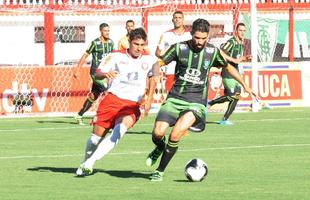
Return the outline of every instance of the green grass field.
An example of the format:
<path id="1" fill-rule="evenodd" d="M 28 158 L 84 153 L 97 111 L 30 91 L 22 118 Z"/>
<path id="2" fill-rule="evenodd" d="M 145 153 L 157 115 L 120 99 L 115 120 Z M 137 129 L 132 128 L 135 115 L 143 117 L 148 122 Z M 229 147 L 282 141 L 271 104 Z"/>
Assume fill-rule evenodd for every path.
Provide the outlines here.
<path id="1" fill-rule="evenodd" d="M 166 170 L 163 182 L 150 182 L 148 177 L 155 167 L 149 168 L 145 166 L 146 155 L 154 148 L 151 139 L 151 131 L 154 120 L 154 114 L 142 120 L 126 134 L 117 147 L 108 155 L 96 163 L 94 175 L 83 178 L 77 178 L 74 173 L 82 158 L 86 141 L 91 131 L 91 126 L 83 127 L 73 124 L 72 118 L 32 118 L 0 119 L 0 200 L 11 199 L 30 200 L 41 199 L 83 200 L 94 199 L 115 200 L 124 199 L 137 200 L 162 199 L 177 200 L 182 199 L 196 200 L 200 199 L 219 200 L 252 200 L 256 199 L 297 200 L 310 199 L 310 108 L 292 108 L 290 109 L 277 109 L 262 111 L 258 113 L 236 113 L 232 115 L 233 126 L 223 126 L 213 123 L 222 117 L 222 113 L 209 113 L 207 127 L 204 133 L 191 133 L 182 140 L 179 145 L 179 150 Z M 207 177 L 203 182 L 191 183 L 187 181 L 184 175 L 184 166 L 191 158 L 201 158 L 208 164 L 209 172 Z"/>

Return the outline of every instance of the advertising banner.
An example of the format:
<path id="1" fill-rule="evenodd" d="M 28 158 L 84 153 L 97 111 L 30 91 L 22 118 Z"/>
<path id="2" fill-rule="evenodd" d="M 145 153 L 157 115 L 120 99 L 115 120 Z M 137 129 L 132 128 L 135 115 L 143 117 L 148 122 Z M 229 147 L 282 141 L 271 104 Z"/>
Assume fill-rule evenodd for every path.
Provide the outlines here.
<path id="1" fill-rule="evenodd" d="M 28 66 L 26 67 L 0 67 L 1 80 L 0 89 L 0 114 L 5 115 L 16 113 L 23 113 L 36 114 L 43 113 L 47 114 L 60 113 L 77 113 L 83 104 L 91 87 L 91 82 L 89 74 L 89 68 L 83 67 L 78 78 L 73 77 L 74 71 L 74 67 L 70 66 Z M 297 63 L 261 63 L 256 66 L 258 69 L 258 93 L 261 99 L 262 103 L 268 103 L 271 107 L 294 106 L 310 106 L 310 93 L 308 88 L 310 87 L 310 77 L 309 62 Z M 214 99 L 222 95 L 224 90 L 219 69 L 212 69 L 209 79 L 208 101 Z M 158 83 L 155 93 L 153 109 L 156 112 L 166 97 L 168 92 L 165 88 L 165 83 Z M 241 98 L 238 104 L 237 110 L 250 110 L 252 100 L 249 95 L 242 90 Z M 251 86 L 252 81 L 251 66 L 245 63 L 242 67 L 244 71 L 243 77 L 246 83 Z M 226 110 L 227 103 L 211 106 L 210 111 L 222 111 Z M 90 111 L 93 112 L 96 110 L 97 102 Z"/>

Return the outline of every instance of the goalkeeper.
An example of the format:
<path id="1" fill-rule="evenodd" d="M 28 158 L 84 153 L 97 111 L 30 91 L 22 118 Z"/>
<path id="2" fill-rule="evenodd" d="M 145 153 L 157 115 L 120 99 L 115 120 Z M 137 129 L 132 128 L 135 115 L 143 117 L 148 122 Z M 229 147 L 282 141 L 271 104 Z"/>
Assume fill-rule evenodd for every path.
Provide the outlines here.
<path id="1" fill-rule="evenodd" d="M 82 118 L 85 112 L 91 107 L 93 103 L 99 96 L 102 92 L 106 91 L 107 87 L 107 85 L 104 80 L 100 80 L 96 79 L 94 75 L 101 61 L 102 60 L 110 53 L 114 50 L 114 42 L 109 38 L 109 34 L 110 30 L 109 25 L 105 23 L 101 23 L 99 27 L 100 32 L 101 36 L 92 41 L 91 44 L 81 58 L 78 64 L 77 69 L 74 75 L 75 78 L 78 78 L 80 69 L 83 65 L 87 57 L 91 54 L 92 54 L 92 59 L 90 71 L 90 74 L 93 82 L 91 90 L 81 109 L 74 118 L 79 125 L 85 125 L 83 122 Z"/>

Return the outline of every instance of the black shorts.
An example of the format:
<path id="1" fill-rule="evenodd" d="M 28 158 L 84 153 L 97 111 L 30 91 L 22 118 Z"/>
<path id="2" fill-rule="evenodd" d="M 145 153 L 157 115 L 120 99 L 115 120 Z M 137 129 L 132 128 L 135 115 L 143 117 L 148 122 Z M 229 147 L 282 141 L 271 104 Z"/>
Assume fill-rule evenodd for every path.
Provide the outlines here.
<path id="1" fill-rule="evenodd" d="M 92 85 L 91 92 L 94 93 L 100 94 L 100 93 L 104 92 L 108 89 L 108 85 L 105 80 L 96 80 L 93 75 L 91 76 L 92 80 Z"/>

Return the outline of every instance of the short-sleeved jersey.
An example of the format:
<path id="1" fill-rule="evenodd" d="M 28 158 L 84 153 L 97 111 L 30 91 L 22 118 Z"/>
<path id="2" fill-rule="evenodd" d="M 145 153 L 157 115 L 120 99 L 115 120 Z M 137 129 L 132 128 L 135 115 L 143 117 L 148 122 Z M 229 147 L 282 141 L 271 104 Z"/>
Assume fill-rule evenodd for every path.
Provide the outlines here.
<path id="1" fill-rule="evenodd" d="M 119 40 L 118 45 L 118 50 L 123 51 L 123 50 L 127 50 L 128 49 L 130 44 L 129 41 L 129 37 L 128 39 L 127 35 L 124 36 Z M 147 52 L 149 52 L 148 46 L 146 44 L 144 47 L 144 51 Z"/>
<path id="2" fill-rule="evenodd" d="M 110 38 L 107 42 L 103 43 L 100 39 L 101 38 L 96 38 L 98 39 L 93 40 L 91 44 L 87 50 L 86 51 L 87 54 L 92 54 L 92 59 L 90 71 L 90 74 L 93 75 L 95 74 L 96 70 L 103 59 L 105 57 L 114 50 L 114 43 Z"/>
<path id="3" fill-rule="evenodd" d="M 146 86 L 146 81 L 148 76 L 151 76 L 152 66 L 156 61 L 156 57 L 149 55 L 142 55 L 138 58 L 134 58 L 129 55 L 126 50 L 122 51 L 117 51 L 112 53 L 108 55 L 104 61 L 102 62 L 97 70 L 99 70 L 104 73 L 111 71 L 117 71 L 118 75 L 111 82 L 109 87 L 107 91 L 117 96 L 122 99 L 125 99 L 137 102 L 140 102 L 145 92 Z"/>
<path id="4" fill-rule="evenodd" d="M 189 31 L 190 30 L 185 29 L 185 32 L 181 34 L 176 34 L 173 29 L 163 33 L 160 38 L 158 45 L 157 45 L 162 54 L 172 45 L 177 43 L 180 42 L 186 41 L 191 39 L 192 36 L 191 35 Z M 175 62 L 171 62 L 168 66 L 165 66 L 164 72 L 167 74 L 174 74 L 175 72 L 175 67 L 176 63 Z"/>
<path id="5" fill-rule="evenodd" d="M 226 67 L 227 63 L 221 55 L 219 49 L 208 43 L 207 42 L 206 47 L 199 52 L 194 52 L 191 48 L 189 44 L 191 40 L 183 42 L 171 46 L 161 58 L 165 65 L 176 60 L 175 78 L 175 82 L 170 92 L 169 93 L 168 98 L 171 97 L 187 101 L 193 103 L 200 103 L 205 105 L 207 97 L 208 91 L 208 77 L 210 70 L 211 66 L 218 67 Z"/>
<path id="6" fill-rule="evenodd" d="M 129 48 L 129 39 L 127 35 L 124 36 L 119 40 L 118 45 L 118 50 L 125 50 Z"/>
<path id="7" fill-rule="evenodd" d="M 243 56 L 244 49 L 244 45 L 243 44 L 238 42 L 235 37 L 231 37 L 226 43 L 221 46 L 222 51 L 223 51 L 229 56 L 233 58 L 237 58 L 237 59 Z M 226 70 L 222 70 L 221 76 L 224 78 L 232 78 L 227 72 Z M 238 64 L 231 62 L 228 63 L 230 64 L 236 68 L 239 72 Z"/>

